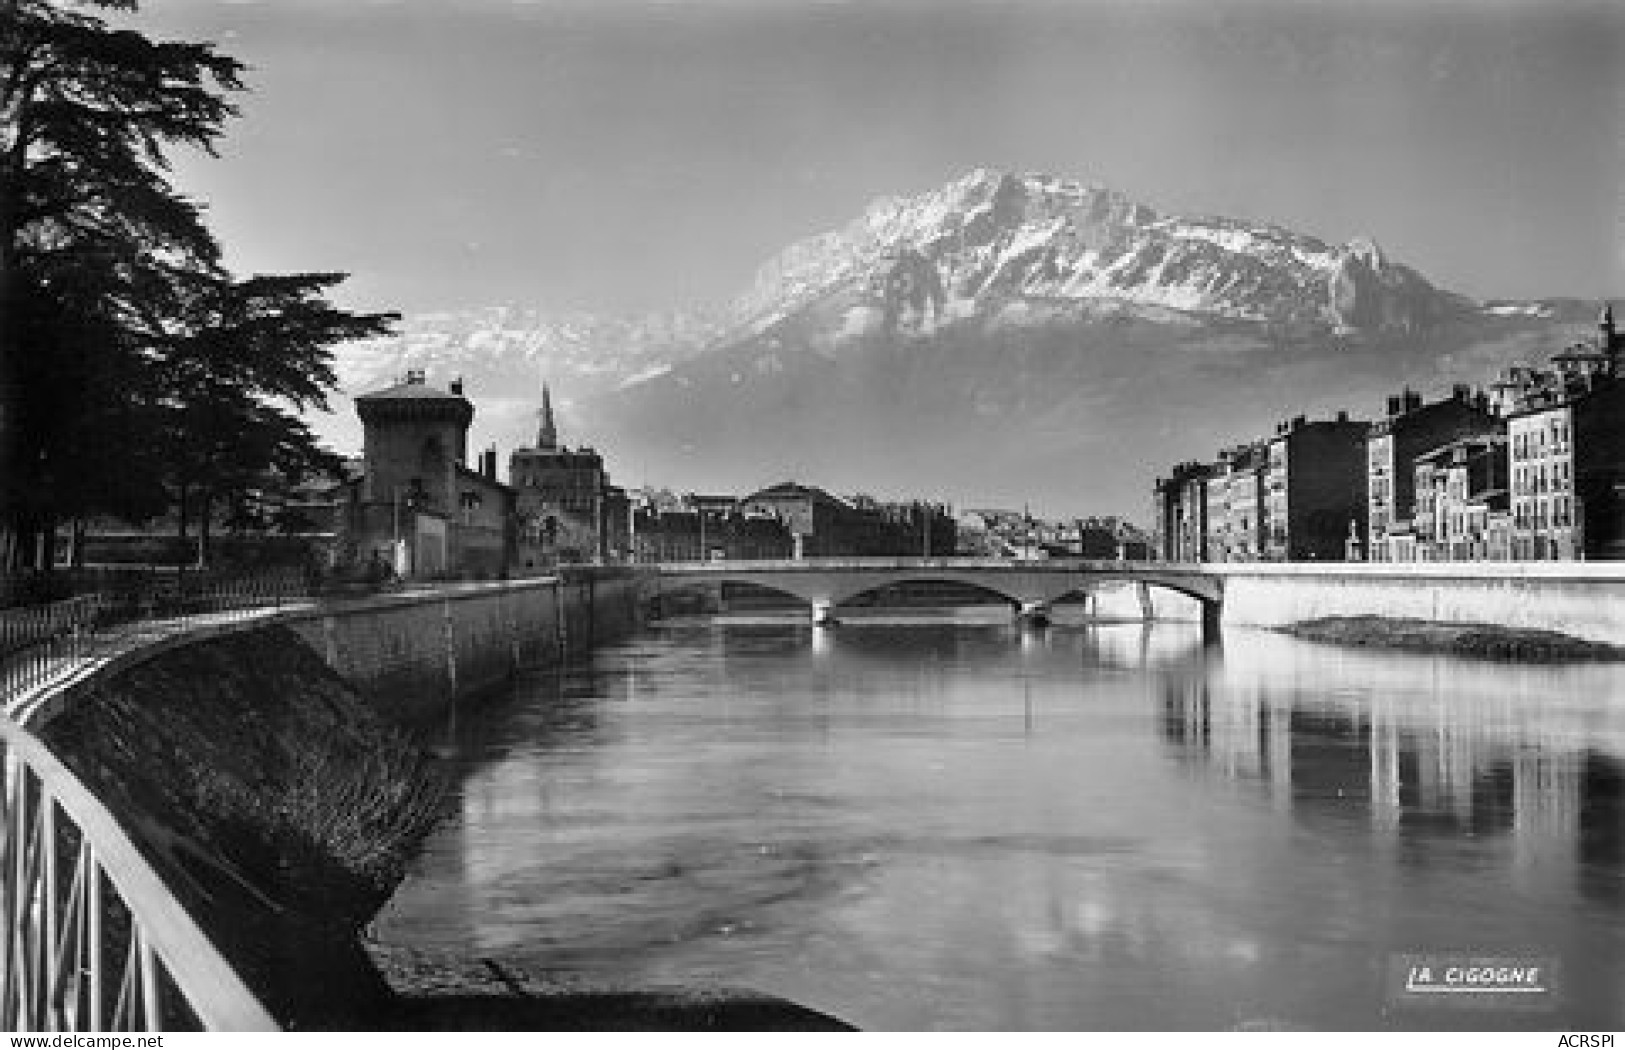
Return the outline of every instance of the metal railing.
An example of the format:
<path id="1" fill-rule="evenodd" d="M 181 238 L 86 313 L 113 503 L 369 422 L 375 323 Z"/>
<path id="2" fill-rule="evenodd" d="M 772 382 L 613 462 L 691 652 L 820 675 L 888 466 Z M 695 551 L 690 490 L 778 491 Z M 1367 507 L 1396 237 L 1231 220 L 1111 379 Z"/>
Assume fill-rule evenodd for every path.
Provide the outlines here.
<path id="1" fill-rule="evenodd" d="M 168 573 L 110 578 L 103 589 L 40 604 L 0 608 L 0 753 L 0 803 L 0 1029 L 41 1031 L 159 1030 L 176 1026 L 222 1030 L 275 1030 L 277 1025 L 194 921 L 104 805 L 18 719 L 18 706 L 60 675 L 72 674 L 88 660 L 140 642 L 143 632 L 180 633 L 206 620 L 228 621 L 289 603 L 307 594 L 301 573 L 243 576 Z"/>
<path id="2" fill-rule="evenodd" d="M 0 719 L 0 746 L 3 750 L 4 827 L 0 845 L 0 1029 L 37 1031 L 159 1030 L 173 1026 L 225 1030 L 275 1030 L 277 1025 L 179 903 L 104 806 L 35 737 L 10 719 Z"/>
<path id="3" fill-rule="evenodd" d="M 74 664 L 117 647 L 129 635 L 161 620 L 173 631 L 182 631 L 205 619 L 223 621 L 247 617 L 305 599 L 311 591 L 303 574 L 294 572 L 247 576 L 178 572 L 158 574 L 117 574 L 90 578 L 102 583 L 102 588 L 40 604 L 0 608 L 0 696 L 9 708 L 16 698 L 38 688 Z M 69 577 L 62 586 L 70 590 L 87 580 Z"/>

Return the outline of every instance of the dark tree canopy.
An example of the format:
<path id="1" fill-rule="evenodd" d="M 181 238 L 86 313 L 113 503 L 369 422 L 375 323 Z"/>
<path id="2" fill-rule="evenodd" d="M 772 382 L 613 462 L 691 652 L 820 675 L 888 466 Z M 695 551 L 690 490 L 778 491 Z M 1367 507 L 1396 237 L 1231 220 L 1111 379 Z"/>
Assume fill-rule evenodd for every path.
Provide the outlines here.
<path id="1" fill-rule="evenodd" d="M 320 447 L 303 421 L 280 405 L 325 407 L 325 394 L 334 384 L 330 346 L 344 340 L 385 334 L 393 315 L 351 313 L 331 306 L 324 294 L 343 279 L 338 274 L 301 274 L 206 282 L 196 287 L 182 314 L 162 333 L 154 333 L 169 449 L 165 482 L 184 510 L 195 506 L 206 536 L 209 513 L 218 501 L 235 502 L 243 493 L 262 484 L 268 470 L 291 481 L 310 474 L 337 473 L 338 458 Z"/>
<path id="2" fill-rule="evenodd" d="M 343 275 L 319 273 L 233 279 L 220 265 L 220 250 L 197 205 L 170 182 L 168 151 L 178 147 L 214 151 L 242 86 L 243 66 L 206 43 L 163 41 L 109 22 L 136 9 L 134 0 L 0 0 L 0 569 L 26 555 L 33 537 L 69 519 L 104 513 L 142 521 L 192 497 L 228 499 L 244 478 L 271 467 L 298 472 L 332 465 L 294 411 L 321 406 L 334 381 L 330 349 L 338 341 L 385 332 L 392 315 L 348 313 L 326 299 Z"/>

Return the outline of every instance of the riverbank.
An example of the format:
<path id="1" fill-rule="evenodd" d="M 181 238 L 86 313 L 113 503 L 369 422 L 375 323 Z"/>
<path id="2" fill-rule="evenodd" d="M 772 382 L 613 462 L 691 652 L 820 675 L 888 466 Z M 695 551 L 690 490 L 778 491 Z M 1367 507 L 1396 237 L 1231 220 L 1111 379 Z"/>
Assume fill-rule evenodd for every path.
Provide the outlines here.
<path id="1" fill-rule="evenodd" d="M 275 626 L 172 647 L 87 686 L 38 733 L 87 788 L 116 805 L 119 820 L 178 899 L 279 1024 L 294 1028 L 342 1028 L 388 1003 L 391 992 L 362 951 L 357 935 L 397 887 L 417 846 L 442 815 L 452 785 L 434 758 L 367 704 L 288 628 Z"/>
<path id="2" fill-rule="evenodd" d="M 441 762 L 422 748 L 410 728 L 416 717 L 476 692 L 525 663 L 561 659 L 625 628 L 632 611 L 629 586 L 615 579 L 598 595 L 591 577 L 546 589 L 400 598 L 171 641 L 87 679 L 45 712 L 34 729 L 85 786 L 115 804 L 118 818 L 175 896 L 279 1024 L 292 1029 L 429 1030 L 844 1030 L 848 1025 L 789 1002 L 736 988 L 590 986 L 552 973 L 537 976 L 486 958 L 439 958 L 370 944 L 362 932 L 400 882 L 423 839 L 444 814 L 453 789 Z M 165 1003 L 165 1024 L 184 1030 L 195 1023 L 178 999 Z M 103 919 L 121 946 L 127 918 L 115 907 Z"/>
<path id="3" fill-rule="evenodd" d="M 1353 647 L 1380 648 L 1529 662 L 1548 662 L 1625 660 L 1625 647 L 1590 641 L 1559 632 L 1459 622 L 1442 622 L 1363 615 L 1326 617 L 1274 628 L 1281 633 L 1309 641 Z"/>
<path id="4" fill-rule="evenodd" d="M 362 931 L 403 878 L 411 857 L 444 813 L 452 786 L 440 762 L 367 702 L 286 626 L 274 626 L 176 646 L 88 686 L 39 732 L 78 777 L 102 797 L 119 800 L 120 816 L 174 892 L 280 1024 L 296 1029 L 423 1030 L 842 1030 L 847 1025 L 792 1003 L 737 988 L 591 986 L 550 973 L 538 976 L 487 958 L 438 957 L 367 942 Z M 169 1023 L 188 1026 L 178 1013 Z"/>
<path id="5" fill-rule="evenodd" d="M 372 1027 L 380 1029 L 429 1031 L 852 1031 L 852 1026 L 830 1016 L 792 1002 L 746 989 L 692 986 L 641 987 L 591 982 L 561 972 L 531 973 L 508 961 L 428 952 L 370 941 L 365 949 L 395 995 L 393 1001 Z"/>

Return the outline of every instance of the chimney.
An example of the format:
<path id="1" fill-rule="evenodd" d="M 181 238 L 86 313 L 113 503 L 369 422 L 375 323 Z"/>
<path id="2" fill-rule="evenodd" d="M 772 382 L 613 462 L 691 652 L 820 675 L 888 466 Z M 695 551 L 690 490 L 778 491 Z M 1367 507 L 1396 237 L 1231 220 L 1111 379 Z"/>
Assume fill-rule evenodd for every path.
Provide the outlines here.
<path id="1" fill-rule="evenodd" d="M 1294 429 L 1296 428 L 1305 426 L 1308 418 L 1304 415 L 1298 415 L 1292 419 L 1291 425 Z"/>
<path id="2" fill-rule="evenodd" d="M 450 392 L 455 395 L 461 396 L 463 393 L 463 380 L 460 375 L 450 383 Z"/>
<path id="3" fill-rule="evenodd" d="M 1336 415 L 1336 423 L 1347 423 L 1349 420 L 1348 414 L 1346 410 L 1341 410 Z"/>
<path id="4" fill-rule="evenodd" d="M 1402 397 L 1398 396 L 1389 396 L 1387 399 L 1387 415 L 1390 417 L 1398 416 L 1401 412 Z"/>
<path id="5" fill-rule="evenodd" d="M 1403 393 L 1403 411 L 1410 412 L 1419 409 L 1422 405 L 1422 397 L 1420 393 L 1407 388 Z"/>
<path id="6" fill-rule="evenodd" d="M 1452 399 L 1465 404 L 1470 403 L 1471 395 L 1471 387 L 1467 384 L 1458 383 L 1453 385 L 1452 390 Z"/>

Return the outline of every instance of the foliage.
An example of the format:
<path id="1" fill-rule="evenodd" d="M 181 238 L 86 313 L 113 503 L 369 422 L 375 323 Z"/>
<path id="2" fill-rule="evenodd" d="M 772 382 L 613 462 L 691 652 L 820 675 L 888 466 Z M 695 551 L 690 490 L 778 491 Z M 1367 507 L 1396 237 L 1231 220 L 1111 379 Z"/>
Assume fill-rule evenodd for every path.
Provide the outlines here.
<path id="1" fill-rule="evenodd" d="M 144 521 L 179 503 L 183 531 L 190 511 L 231 499 L 270 468 L 292 476 L 336 466 L 293 412 L 322 402 L 334 382 L 330 348 L 336 341 L 386 332 L 392 315 L 346 313 L 325 298 L 343 275 L 320 273 L 232 278 L 199 207 L 169 180 L 168 151 L 178 146 L 213 152 L 242 85 L 243 66 L 207 44 L 156 40 L 109 23 L 101 11 L 134 12 L 134 0 L 0 1 L 0 541 L 0 565 L 16 562 L 28 539 L 62 521 L 103 512 Z"/>
<path id="2" fill-rule="evenodd" d="M 197 282 L 182 312 L 150 337 L 165 392 L 161 402 L 166 453 L 165 485 L 184 509 L 194 504 L 206 538 L 211 507 L 222 498 L 232 502 L 264 483 L 268 473 L 293 483 L 310 474 L 337 475 L 340 459 L 322 448 L 300 418 L 278 404 L 325 407 L 325 392 L 335 384 L 329 347 L 338 341 L 387 333 L 391 315 L 352 313 L 334 308 L 323 295 L 343 278 L 336 274 L 299 274 Z"/>

